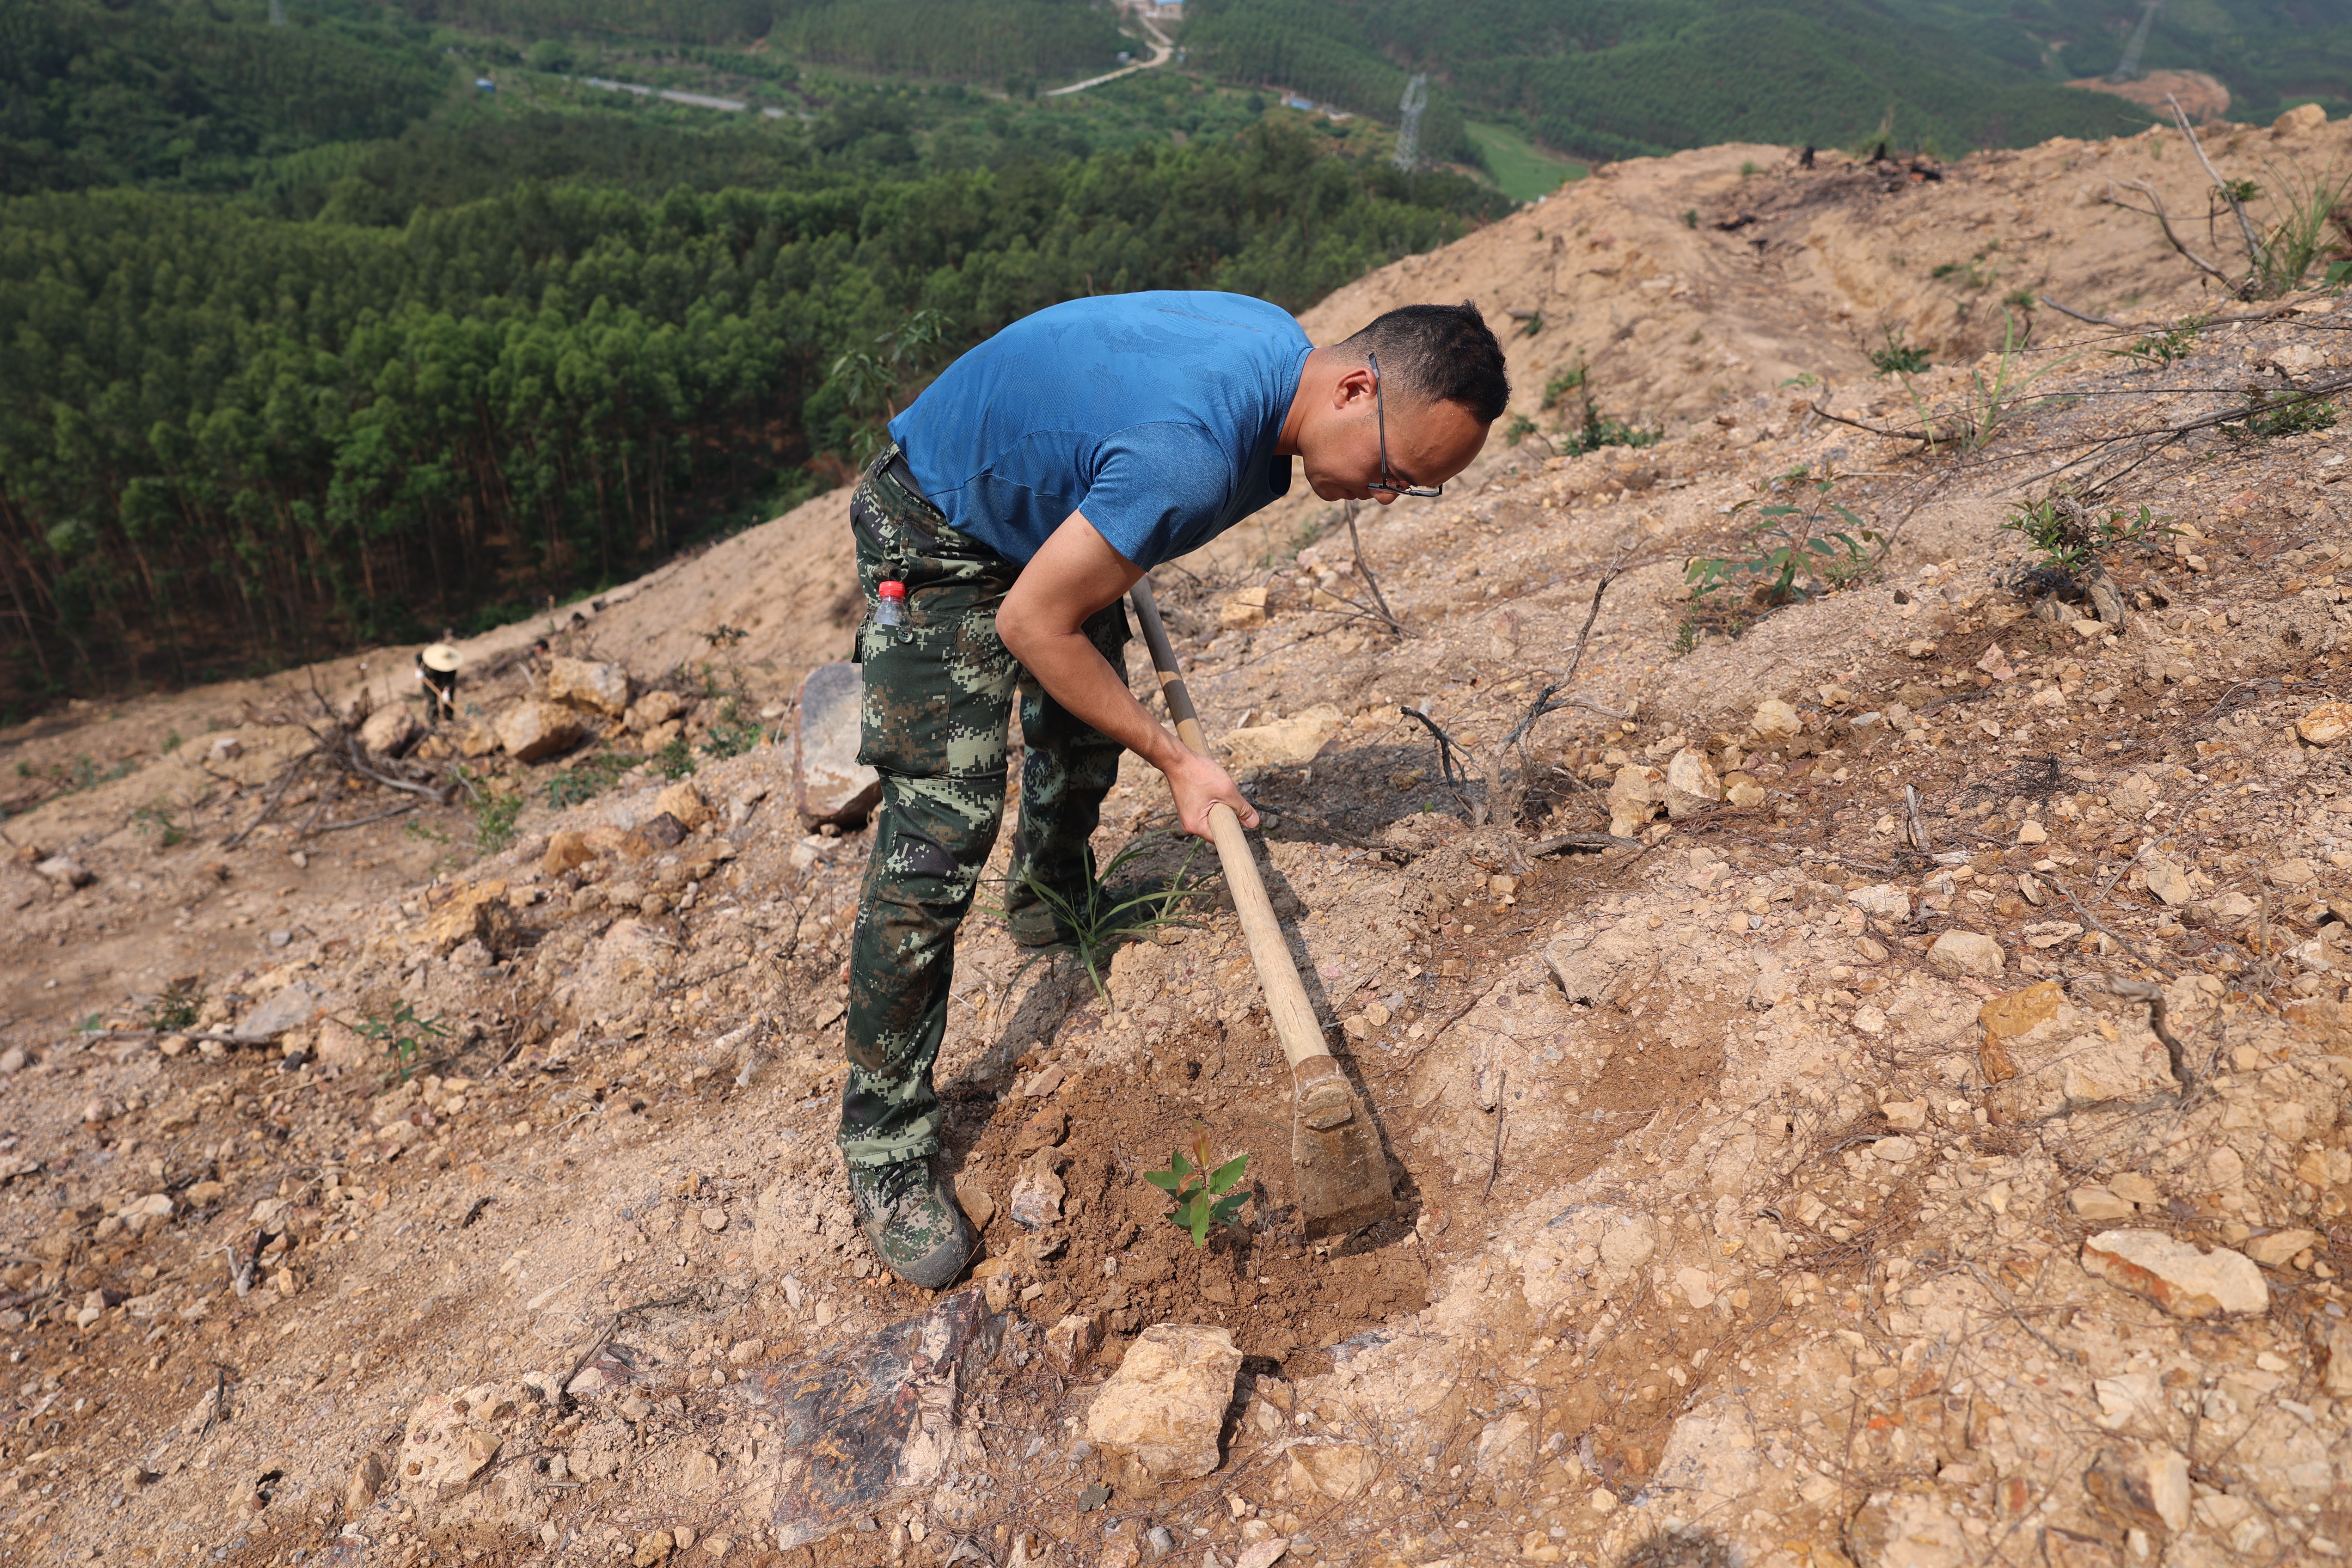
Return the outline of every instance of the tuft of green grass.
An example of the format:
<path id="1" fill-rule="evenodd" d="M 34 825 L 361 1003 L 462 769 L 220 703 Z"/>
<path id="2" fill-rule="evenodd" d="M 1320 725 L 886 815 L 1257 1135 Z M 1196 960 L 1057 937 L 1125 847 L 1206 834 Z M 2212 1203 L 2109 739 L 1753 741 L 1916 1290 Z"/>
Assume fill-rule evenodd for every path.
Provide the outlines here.
<path id="1" fill-rule="evenodd" d="M 136 808 L 131 815 L 133 824 L 145 830 L 156 833 L 162 847 L 175 847 L 185 840 L 185 832 L 174 822 L 167 810 L 158 805 Z"/>
<path id="2" fill-rule="evenodd" d="M 582 759 L 549 780 L 541 788 L 542 798 L 549 806 L 559 810 L 583 804 L 607 790 L 639 760 L 614 752 L 600 751 Z"/>
<path id="3" fill-rule="evenodd" d="M 520 790 L 504 793 L 484 790 L 476 795 L 473 805 L 478 850 L 486 854 L 494 854 L 509 847 L 515 840 L 519 819 L 528 802 L 527 793 Z"/>
<path id="4" fill-rule="evenodd" d="M 2111 357 L 2128 357 L 2148 369 L 2159 369 L 2189 357 L 2195 350 L 2200 331 L 2208 318 L 2202 314 L 2185 319 L 2163 332 L 2146 335 L 2124 348 L 2104 351 Z"/>
<path id="5" fill-rule="evenodd" d="M 2242 439 L 2267 440 L 2315 433 L 2335 426 L 2338 411 L 2326 399 L 2290 393 L 2275 394 L 2258 387 L 2246 393 L 2247 416 L 2242 426 L 2229 433 Z"/>
<path id="6" fill-rule="evenodd" d="M 1091 847 L 1085 851 L 1086 887 L 1075 899 L 1045 885 L 1024 865 L 1018 884 L 1044 902 L 1073 936 L 1076 952 L 1099 997 L 1109 1002 L 1105 978 L 1110 956 L 1118 946 L 1165 928 L 1196 925 L 1181 911 L 1181 903 L 1191 889 L 1185 879 L 1201 844 L 1192 839 L 1174 874 L 1159 885 L 1120 889 L 1110 883 L 1128 864 L 1178 836 L 1165 831 L 1139 835 L 1123 847 L 1108 866 L 1098 871 Z M 1001 905 L 991 912 L 1004 914 Z"/>
<path id="7" fill-rule="evenodd" d="M 682 732 L 664 746 L 652 759 L 654 769 L 664 777 L 674 781 L 691 774 L 697 767 L 689 743 Z"/>
<path id="8" fill-rule="evenodd" d="M 1582 389 L 1587 384 L 1588 369 L 1580 361 L 1572 366 L 1557 373 L 1546 382 L 1541 407 L 1545 410 L 1549 410 L 1559 405 L 1572 393 Z"/>
<path id="9" fill-rule="evenodd" d="M 203 999 L 202 991 L 193 977 L 184 977 L 171 982 L 163 992 L 149 1004 L 143 1014 L 143 1021 L 148 1027 L 162 1032 L 178 1032 L 194 1027 L 198 1021 Z"/>

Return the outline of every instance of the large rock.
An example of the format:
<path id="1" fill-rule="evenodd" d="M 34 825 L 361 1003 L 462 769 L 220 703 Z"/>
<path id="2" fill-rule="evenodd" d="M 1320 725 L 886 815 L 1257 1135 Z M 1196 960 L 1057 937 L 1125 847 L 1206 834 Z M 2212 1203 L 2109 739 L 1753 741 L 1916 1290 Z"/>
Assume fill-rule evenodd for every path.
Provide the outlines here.
<path id="1" fill-rule="evenodd" d="M 1272 767 L 1298 766 L 1312 762 L 1325 745 L 1345 724 L 1345 716 L 1331 704 L 1318 704 L 1288 718 L 1264 724 L 1228 731 L 1221 739 L 1230 767 L 1234 773 Z"/>
<path id="2" fill-rule="evenodd" d="M 2223 1247 L 2210 1251 L 2161 1232 L 2140 1230 L 2109 1230 L 2094 1235 L 2084 1243 L 2080 1260 L 2087 1271 L 2149 1300 L 2174 1316 L 2191 1319 L 2261 1314 L 2268 1309 L 2268 1289 L 2258 1267 L 2243 1255 Z"/>
<path id="3" fill-rule="evenodd" d="M 641 695 L 628 710 L 625 720 L 628 728 L 633 733 L 644 734 L 678 718 L 686 705 L 678 696 L 669 691 L 656 689 Z"/>
<path id="4" fill-rule="evenodd" d="M 559 753 L 576 744 L 588 731 L 589 727 L 576 710 L 544 701 L 526 700 L 515 704 L 499 716 L 497 725 L 498 740 L 508 754 L 523 763 L 534 763 Z"/>
<path id="5" fill-rule="evenodd" d="M 1948 975 L 1993 978 L 2002 974 L 2005 959 L 1998 942 L 1989 935 L 1953 928 L 1939 934 L 1926 954 L 1930 966 Z"/>
<path id="6" fill-rule="evenodd" d="M 34 867 L 37 873 L 64 887 L 78 889 L 88 885 L 95 879 L 81 864 L 67 855 L 60 854 L 41 860 Z"/>
<path id="7" fill-rule="evenodd" d="M 1669 761 L 1665 772 L 1667 811 L 1671 818 L 1679 819 L 1722 802 L 1725 790 L 1706 752 L 1686 747 L 1676 752 Z"/>
<path id="8" fill-rule="evenodd" d="M 2305 742 L 2317 746 L 2330 745 L 2352 731 L 2352 703 L 2329 700 L 2318 704 L 2305 713 L 2295 723 L 2296 733 Z"/>
<path id="9" fill-rule="evenodd" d="M 1366 1446 L 1353 1442 L 1293 1447 L 1289 1452 L 1287 1478 L 1294 1500 L 1318 1495 L 1335 1501 L 1349 1501 L 1369 1489 L 1378 1478 L 1380 1464 L 1377 1455 Z"/>
<path id="10" fill-rule="evenodd" d="M 1219 1437 L 1243 1357 L 1227 1330 L 1199 1325 L 1162 1323 L 1147 1328 L 1128 1351 L 1118 1373 L 1101 1388 L 1087 1414 L 1087 1436 L 1097 1446 L 1128 1453 L 1155 1479 L 1195 1479 L 1213 1472 L 1221 1462 Z"/>
<path id="11" fill-rule="evenodd" d="M 1878 884 L 1851 889 L 1844 894 L 1847 900 L 1869 915 L 1886 921 L 1896 922 L 1907 921 L 1911 913 L 1911 901 L 1906 892 L 1892 884 Z"/>
<path id="12" fill-rule="evenodd" d="M 2063 995 L 2059 983 L 2050 979 L 1983 1002 L 1979 1010 L 1979 1020 L 1988 1037 L 1999 1042 L 2021 1036 L 2055 1016 Z"/>
<path id="13" fill-rule="evenodd" d="M 440 907 L 432 911 L 412 941 L 443 955 L 469 941 L 478 941 L 494 954 L 511 951 L 516 942 L 517 927 L 508 898 L 508 883 L 493 879 L 457 888 Z"/>
<path id="14" fill-rule="evenodd" d="M 1635 763 L 1621 767 L 1607 796 L 1611 813 L 1610 833 L 1621 837 L 1630 837 L 1637 833 L 1668 799 L 1667 777 L 1661 770 Z"/>
<path id="15" fill-rule="evenodd" d="M 667 814 L 683 828 L 690 832 L 698 829 L 710 820 L 712 814 L 707 802 L 699 791 L 690 781 L 679 780 L 663 788 L 657 796 L 656 812 Z"/>
<path id="16" fill-rule="evenodd" d="M 626 671 L 617 665 L 563 658 L 551 659 L 544 683 L 545 699 L 610 717 L 620 718 L 629 708 L 630 679 Z"/>
<path id="17" fill-rule="evenodd" d="M 282 989 L 248 1014 L 231 1032 L 236 1041 L 251 1044 L 267 1043 L 293 1029 L 306 1027 L 331 1006 L 331 998 L 320 988 L 299 981 Z"/>
<path id="18" fill-rule="evenodd" d="M 1757 735 L 1768 741 L 1799 733 L 1802 727 L 1801 717 L 1789 703 L 1775 698 L 1759 702 L 1754 712 L 1750 725 Z"/>
<path id="19" fill-rule="evenodd" d="M 794 743 L 793 772 L 796 806 L 803 816 L 813 824 L 832 823 L 846 826 L 861 823 L 880 798 L 879 773 L 858 761 L 861 739 L 862 674 L 859 667 L 844 661 L 817 666 L 803 681 L 799 696 L 799 717 Z"/>
<path id="20" fill-rule="evenodd" d="M 381 756 L 397 756 L 417 738 L 422 727 L 415 714 L 404 706 L 396 705 L 380 710 L 369 716 L 360 728 L 359 740 L 367 752 Z"/>
<path id="21" fill-rule="evenodd" d="M 495 1459 L 502 1443 L 495 1424 L 513 1415 L 518 1407 L 517 1391 L 508 1384 L 481 1384 L 427 1399 L 412 1412 L 406 1423 L 397 1469 L 404 1491 L 419 1490 L 430 1498 L 441 1488 L 457 1489 L 473 1479 Z"/>
<path id="22" fill-rule="evenodd" d="M 2189 901 L 2195 895 L 2195 890 L 2180 866 L 2160 857 L 2150 857 L 2145 871 L 2148 890 L 2168 906 L 2178 907 Z"/>

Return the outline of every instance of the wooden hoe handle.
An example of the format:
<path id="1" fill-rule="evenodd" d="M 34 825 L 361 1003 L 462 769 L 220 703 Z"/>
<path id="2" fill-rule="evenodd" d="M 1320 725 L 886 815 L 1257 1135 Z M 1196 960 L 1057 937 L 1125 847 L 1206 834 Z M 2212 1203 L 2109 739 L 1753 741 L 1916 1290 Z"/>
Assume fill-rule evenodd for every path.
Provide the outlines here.
<path id="1" fill-rule="evenodd" d="M 1302 1082 L 1322 1076 L 1307 1065 L 1317 1058 L 1328 1066 L 1329 1076 L 1341 1082 L 1313 1005 L 1308 999 L 1263 882 L 1239 817 L 1221 801 L 1210 806 L 1209 826 L 1285 1058 Z M 1147 577 L 1135 584 L 1130 595 L 1170 711 L 1182 743 L 1200 755 L 1211 754 L 1198 716 L 1180 672 Z M 1344 1103 L 1339 1121 L 1348 1119 Z"/>

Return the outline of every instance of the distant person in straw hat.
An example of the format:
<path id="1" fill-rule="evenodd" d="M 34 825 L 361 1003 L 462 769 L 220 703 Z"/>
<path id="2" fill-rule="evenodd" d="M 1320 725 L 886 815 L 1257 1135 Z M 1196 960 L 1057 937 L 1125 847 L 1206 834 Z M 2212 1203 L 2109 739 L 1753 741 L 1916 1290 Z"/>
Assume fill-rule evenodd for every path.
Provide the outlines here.
<path id="1" fill-rule="evenodd" d="M 428 720 L 436 723 L 456 718 L 455 697 L 460 656 L 453 646 L 445 641 L 433 643 L 422 650 L 416 657 L 416 678 L 425 693 Z"/>

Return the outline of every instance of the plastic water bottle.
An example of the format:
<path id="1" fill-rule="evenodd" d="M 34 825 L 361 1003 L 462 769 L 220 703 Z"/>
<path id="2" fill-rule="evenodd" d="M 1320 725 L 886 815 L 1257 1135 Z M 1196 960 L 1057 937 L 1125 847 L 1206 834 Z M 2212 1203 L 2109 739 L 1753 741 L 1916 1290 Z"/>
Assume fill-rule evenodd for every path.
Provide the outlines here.
<path id="1" fill-rule="evenodd" d="M 877 593 L 878 599 L 875 618 L 876 626 L 888 627 L 901 626 L 905 624 L 906 584 L 898 580 L 884 580 L 878 584 Z"/>

